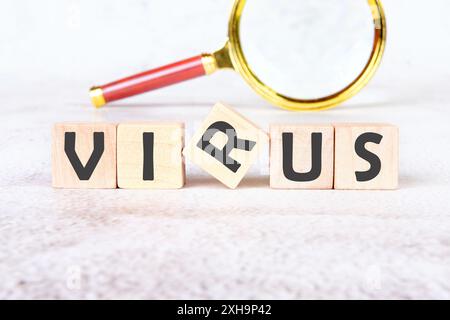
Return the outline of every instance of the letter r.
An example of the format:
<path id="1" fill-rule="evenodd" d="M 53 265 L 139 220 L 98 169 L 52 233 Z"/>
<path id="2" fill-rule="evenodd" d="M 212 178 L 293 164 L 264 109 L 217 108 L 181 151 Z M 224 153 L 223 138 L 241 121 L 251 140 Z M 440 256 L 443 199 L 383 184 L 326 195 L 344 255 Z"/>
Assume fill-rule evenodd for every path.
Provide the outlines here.
<path id="1" fill-rule="evenodd" d="M 228 123 L 223 121 L 212 123 L 205 132 L 196 146 L 201 149 L 213 157 L 220 162 L 227 168 L 235 174 L 241 166 L 241 164 L 229 156 L 230 152 L 234 149 L 237 149 L 247 151 L 251 151 L 257 143 L 255 141 L 239 139 L 236 132 L 235 128 Z M 219 149 L 210 143 L 214 135 L 219 132 L 226 134 L 228 140 L 223 149 Z"/>

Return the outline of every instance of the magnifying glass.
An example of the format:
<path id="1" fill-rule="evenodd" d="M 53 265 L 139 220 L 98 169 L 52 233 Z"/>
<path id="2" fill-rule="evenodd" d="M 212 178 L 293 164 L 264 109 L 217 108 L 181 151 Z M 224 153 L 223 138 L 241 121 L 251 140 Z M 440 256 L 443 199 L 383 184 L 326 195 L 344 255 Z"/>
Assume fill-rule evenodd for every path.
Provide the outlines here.
<path id="1" fill-rule="evenodd" d="M 228 26 L 228 39 L 220 50 L 210 54 L 203 54 L 100 86 L 93 87 L 90 91 L 91 102 L 98 108 L 108 103 L 205 75 L 209 75 L 220 69 L 233 69 L 261 96 L 273 105 L 293 111 L 321 110 L 333 107 L 349 99 L 359 92 L 372 78 L 380 63 L 383 55 L 386 41 L 386 23 L 383 7 L 380 0 L 235 0 L 231 13 Z"/>

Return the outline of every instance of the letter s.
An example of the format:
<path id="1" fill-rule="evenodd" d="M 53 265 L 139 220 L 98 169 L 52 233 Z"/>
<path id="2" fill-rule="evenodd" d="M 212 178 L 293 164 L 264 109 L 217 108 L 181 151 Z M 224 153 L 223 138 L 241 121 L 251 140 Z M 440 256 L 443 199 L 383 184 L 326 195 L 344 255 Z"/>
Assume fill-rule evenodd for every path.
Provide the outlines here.
<path id="1" fill-rule="evenodd" d="M 365 148 L 365 144 L 369 142 L 379 144 L 383 138 L 383 136 L 379 134 L 371 132 L 366 133 L 362 134 L 356 139 L 355 144 L 355 151 L 357 155 L 368 162 L 369 162 L 370 166 L 369 170 L 365 171 L 355 171 L 356 178 L 358 182 L 366 182 L 371 180 L 378 176 L 381 170 L 381 161 L 379 157 Z"/>

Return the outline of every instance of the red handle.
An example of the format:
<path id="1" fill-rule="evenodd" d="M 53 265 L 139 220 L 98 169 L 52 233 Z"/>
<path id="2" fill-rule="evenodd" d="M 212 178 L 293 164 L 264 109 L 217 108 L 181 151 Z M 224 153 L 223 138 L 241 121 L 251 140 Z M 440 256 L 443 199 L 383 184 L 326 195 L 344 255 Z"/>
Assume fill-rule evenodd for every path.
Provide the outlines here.
<path id="1" fill-rule="evenodd" d="M 198 77 L 206 74 L 205 68 L 202 62 L 202 55 L 191 58 L 141 73 L 104 85 L 92 88 L 91 91 L 91 97 L 94 104 L 99 107 L 106 103 L 132 96 L 163 87 Z"/>

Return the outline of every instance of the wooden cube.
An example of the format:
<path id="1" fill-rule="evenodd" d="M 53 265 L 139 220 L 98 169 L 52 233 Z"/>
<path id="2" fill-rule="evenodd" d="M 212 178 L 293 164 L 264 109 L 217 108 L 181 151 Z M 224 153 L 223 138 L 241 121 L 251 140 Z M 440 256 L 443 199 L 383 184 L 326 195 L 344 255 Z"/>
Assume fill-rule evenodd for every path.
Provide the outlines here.
<path id="1" fill-rule="evenodd" d="M 270 184 L 271 188 L 280 189 L 333 189 L 334 157 L 334 127 L 331 125 L 319 125 L 271 125 L 270 132 Z"/>
<path id="2" fill-rule="evenodd" d="M 52 185 L 56 188 L 116 188 L 116 125 L 103 123 L 59 123 L 54 126 L 52 134 Z"/>
<path id="3" fill-rule="evenodd" d="M 117 136 L 117 144 L 118 184 L 119 188 L 134 189 L 175 189 L 182 188 L 185 182 L 185 168 L 182 153 L 182 149 L 184 145 L 184 123 L 124 123 L 118 125 Z"/>
<path id="4" fill-rule="evenodd" d="M 367 190 L 398 189 L 399 135 L 398 128 L 394 126 L 386 124 L 335 124 L 335 179 L 334 181 L 335 189 L 346 189 Z"/>
<path id="5" fill-rule="evenodd" d="M 251 166 L 257 159 L 264 144 L 267 144 L 269 139 L 267 134 L 251 122 L 228 106 L 218 103 L 214 107 L 201 126 L 184 150 L 184 155 L 193 162 L 227 186 L 233 189 L 237 187 Z"/>

